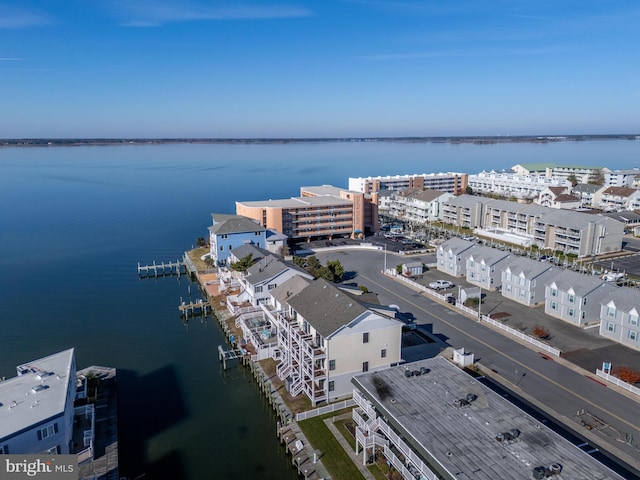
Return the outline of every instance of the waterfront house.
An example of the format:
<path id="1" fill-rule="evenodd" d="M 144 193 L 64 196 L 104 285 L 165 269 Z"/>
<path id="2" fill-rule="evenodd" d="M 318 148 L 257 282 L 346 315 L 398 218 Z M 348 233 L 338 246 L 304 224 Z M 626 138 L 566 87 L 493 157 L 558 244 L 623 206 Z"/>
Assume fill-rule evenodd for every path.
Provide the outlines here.
<path id="1" fill-rule="evenodd" d="M 304 392 L 314 405 L 350 396 L 352 390 L 350 381 L 353 376 L 362 372 L 383 370 L 401 361 L 401 348 L 402 322 L 380 315 L 366 308 L 352 297 L 324 279 L 317 279 L 297 293 L 261 305 L 267 319 L 276 326 L 281 360 L 277 367 L 277 375 L 286 382 L 287 390 L 294 396 Z"/>
<path id="2" fill-rule="evenodd" d="M 600 327 L 599 331 L 600 335 L 620 343 L 635 350 L 640 350 L 640 326 L 639 322 L 640 302 L 638 302 L 638 292 L 627 287 L 622 287 L 611 291 L 600 301 Z"/>
<path id="3" fill-rule="evenodd" d="M 496 290 L 501 284 L 503 266 L 510 257 L 509 253 L 501 250 L 482 246 L 478 246 L 469 252 L 466 259 L 466 279 L 469 283 L 488 290 Z"/>
<path id="4" fill-rule="evenodd" d="M 541 191 L 536 201 L 539 205 L 551 208 L 561 209 L 565 209 L 569 210 L 579 208 L 581 205 L 580 198 L 570 194 L 570 184 L 567 186 L 551 186 L 546 188 Z"/>
<path id="5" fill-rule="evenodd" d="M 270 296 L 270 292 L 285 281 L 294 276 L 299 275 L 312 280 L 313 276 L 301 268 L 292 263 L 282 260 L 278 257 L 264 250 L 259 249 L 253 246 L 242 246 L 234 251 L 232 258 L 240 260 L 248 255 L 252 255 L 252 265 L 247 268 L 245 272 L 235 272 L 235 276 L 239 285 L 240 294 L 227 296 L 227 306 L 232 313 L 237 314 L 237 308 L 250 307 L 257 307 L 262 303 L 267 302 Z"/>
<path id="6" fill-rule="evenodd" d="M 40 453 L 69 454 L 74 452 L 73 437 L 74 411 L 74 401 L 76 397 L 76 366 L 73 348 L 17 366 L 17 376 L 0 382 L 0 454 L 36 454 Z"/>
<path id="7" fill-rule="evenodd" d="M 618 288 L 595 276 L 590 276 L 568 270 L 559 272 L 545 283 L 545 313 L 551 316 L 580 327 L 596 324 L 600 322 L 601 307 L 599 303 L 613 291 Z"/>
<path id="8" fill-rule="evenodd" d="M 437 259 L 437 270 L 455 277 L 464 277 L 466 274 L 466 259 L 470 250 L 478 246 L 475 242 L 469 241 L 454 237 L 439 245 L 436 253 Z"/>
<path id="9" fill-rule="evenodd" d="M 557 274 L 560 270 L 549 263 L 536 261 L 525 257 L 511 257 L 505 264 L 502 270 L 502 276 L 501 281 L 502 285 L 501 292 L 502 296 L 509 299 L 530 307 L 537 306 L 545 301 L 545 282 Z"/>
<path id="10" fill-rule="evenodd" d="M 266 229 L 257 222 L 247 217 L 238 215 L 219 214 L 215 213 L 211 215 L 213 223 L 209 228 L 210 257 L 214 261 L 216 266 L 223 266 L 228 264 L 229 257 L 233 249 L 246 244 L 256 245 L 262 248 L 266 248 Z"/>

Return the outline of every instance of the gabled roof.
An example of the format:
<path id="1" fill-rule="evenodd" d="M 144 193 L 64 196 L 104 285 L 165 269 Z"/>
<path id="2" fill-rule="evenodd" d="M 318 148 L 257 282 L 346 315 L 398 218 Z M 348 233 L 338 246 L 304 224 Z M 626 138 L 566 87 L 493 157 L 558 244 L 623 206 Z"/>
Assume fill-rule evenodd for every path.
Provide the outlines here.
<path id="1" fill-rule="evenodd" d="M 313 277 L 302 269 L 292 264 L 285 263 L 273 255 L 267 255 L 248 268 L 244 278 L 250 285 L 259 285 L 260 283 L 264 283 L 274 278 L 288 270 L 294 270 L 301 275 L 311 278 Z"/>
<path id="2" fill-rule="evenodd" d="M 262 232 L 266 229 L 250 218 L 238 215 L 219 214 L 213 213 L 212 215 L 213 225 L 209 227 L 209 231 L 213 234 L 217 235 L 224 234 L 229 234 L 253 232 Z"/>
<path id="3" fill-rule="evenodd" d="M 566 187 L 562 187 L 550 186 L 546 188 L 557 196 L 561 194 L 566 190 Z"/>
<path id="4" fill-rule="evenodd" d="M 636 314 L 640 313 L 640 304 L 638 301 L 638 292 L 628 287 L 619 287 L 609 291 L 607 295 L 600 300 L 600 305 L 606 305 L 613 301 L 617 310 L 620 310 L 628 313 L 634 309 L 636 309 Z"/>
<path id="5" fill-rule="evenodd" d="M 613 195 L 623 197 L 629 197 L 639 191 L 636 189 L 625 187 L 617 187 L 613 186 L 607 188 L 603 193 L 603 195 Z"/>
<path id="6" fill-rule="evenodd" d="M 592 194 L 603 188 L 601 185 L 589 184 L 579 184 L 572 188 L 573 192 L 583 193 L 587 193 Z"/>
<path id="7" fill-rule="evenodd" d="M 70 380 L 74 389 L 76 380 L 69 377 L 76 373 L 71 369 L 74 364 L 74 349 L 70 349 L 21 365 L 17 367 L 18 376 L 0 382 L 0 440 L 23 430 L 31 428 L 37 424 L 62 414 L 65 410 L 67 395 L 67 388 Z"/>
<path id="8" fill-rule="evenodd" d="M 313 282 L 309 279 L 300 275 L 295 275 L 284 282 L 271 291 L 271 295 L 275 300 L 281 304 L 284 304 L 287 300 L 301 291 Z"/>
<path id="9" fill-rule="evenodd" d="M 411 198 L 413 199 L 425 202 L 430 202 L 444 195 L 447 196 L 452 196 L 449 193 L 437 190 L 431 189 L 427 189 L 418 192 Z"/>
<path id="10" fill-rule="evenodd" d="M 577 296 L 583 297 L 595 291 L 600 286 L 604 284 L 611 286 L 610 284 L 595 276 L 591 276 L 567 270 L 562 270 L 553 277 L 545 282 L 546 287 L 553 284 L 557 286 L 558 290 L 565 291 L 572 289 Z"/>
<path id="11" fill-rule="evenodd" d="M 574 196 L 575 195 L 567 194 L 561 194 L 556 196 L 555 201 L 560 203 L 579 202 L 580 200 L 579 198 Z"/>
<path id="12" fill-rule="evenodd" d="M 266 257 L 271 255 L 271 253 L 261 248 L 251 244 L 246 244 L 239 247 L 234 248 L 231 253 L 235 258 L 240 259 L 244 258 L 250 254 L 252 255 L 252 261 L 256 262 Z"/>
<path id="13" fill-rule="evenodd" d="M 559 270 L 548 263 L 541 262 L 524 257 L 516 257 L 509 258 L 503 270 L 509 269 L 513 275 L 519 275 L 523 272 L 527 279 L 532 280 L 549 271 L 554 272 Z"/>
<path id="14" fill-rule="evenodd" d="M 452 254 L 456 256 L 467 250 L 478 246 L 476 243 L 459 238 L 453 237 L 440 245 L 443 251 L 449 252 L 450 250 Z"/>
<path id="15" fill-rule="evenodd" d="M 286 302 L 317 331 L 326 339 L 339 329 L 367 312 L 367 309 L 347 294 L 341 291 L 324 279 L 318 279 Z"/>
<path id="16" fill-rule="evenodd" d="M 510 256 L 510 253 L 497 249 L 483 246 L 479 246 L 471 251 L 467 257 L 468 260 L 472 258 L 476 262 L 480 262 L 484 261 L 485 264 L 490 266 L 494 265 Z"/>

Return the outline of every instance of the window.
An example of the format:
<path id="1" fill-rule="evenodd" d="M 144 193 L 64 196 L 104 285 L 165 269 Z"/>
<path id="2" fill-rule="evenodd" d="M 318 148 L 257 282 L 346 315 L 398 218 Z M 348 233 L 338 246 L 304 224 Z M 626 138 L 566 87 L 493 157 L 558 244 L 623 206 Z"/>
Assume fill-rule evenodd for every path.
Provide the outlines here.
<path id="1" fill-rule="evenodd" d="M 523 276 L 521 276 L 519 280 L 520 280 L 519 282 L 521 286 L 524 286 L 526 283 L 526 278 Z"/>
<path id="2" fill-rule="evenodd" d="M 261 293 L 263 290 L 263 286 L 256 286 L 254 291 L 256 292 L 254 293 Z"/>
<path id="3" fill-rule="evenodd" d="M 329 361 L 329 370 L 332 371 L 336 369 L 336 360 L 334 359 Z"/>
<path id="4" fill-rule="evenodd" d="M 613 322 L 607 322 L 607 330 L 610 332 L 615 332 L 616 328 L 616 324 Z"/>
<path id="5" fill-rule="evenodd" d="M 329 381 L 328 384 L 328 390 L 331 392 L 335 390 L 335 381 Z"/>
<path id="6" fill-rule="evenodd" d="M 526 291 L 525 289 L 521 289 L 520 292 L 520 297 L 525 298 L 526 296 Z"/>
<path id="7" fill-rule="evenodd" d="M 551 310 L 557 310 L 557 302 L 553 301 L 551 303 Z"/>
<path id="8" fill-rule="evenodd" d="M 61 450 L 59 446 L 56 446 L 52 447 L 47 450 L 46 449 L 46 453 L 51 454 L 60 454 L 61 452 Z"/>
<path id="9" fill-rule="evenodd" d="M 269 291 L 275 289 L 277 286 L 277 284 L 270 284 L 269 286 L 268 284 L 268 289 Z"/>
<path id="10" fill-rule="evenodd" d="M 572 317 L 575 315 L 575 312 L 573 308 L 569 308 L 568 310 L 568 314 L 571 318 Z"/>
<path id="11" fill-rule="evenodd" d="M 224 251 L 224 246 L 221 245 L 220 247 L 220 251 Z"/>
<path id="12" fill-rule="evenodd" d="M 506 284 L 506 286 L 505 287 L 507 292 L 511 292 L 512 291 L 512 287 L 511 284 Z"/>
<path id="13" fill-rule="evenodd" d="M 607 307 L 607 316 L 611 317 L 615 317 L 616 315 L 616 311 L 615 307 Z"/>
<path id="14" fill-rule="evenodd" d="M 381 358 L 386 358 L 387 354 L 387 350 L 386 349 L 382 349 L 381 352 Z"/>
<path id="15" fill-rule="evenodd" d="M 368 362 L 363 362 L 362 367 L 362 372 L 368 372 L 369 367 Z"/>
<path id="16" fill-rule="evenodd" d="M 57 423 L 52 424 L 54 425 L 50 425 L 41 429 L 37 431 L 38 440 L 41 440 L 54 435 L 54 434 L 58 432 L 58 427 Z"/>
<path id="17" fill-rule="evenodd" d="M 573 294 L 568 294 L 568 301 L 571 303 L 575 303 L 575 295 Z"/>
<path id="18" fill-rule="evenodd" d="M 630 314 L 629 317 L 629 323 L 632 325 L 638 325 L 638 315 Z"/>
<path id="19" fill-rule="evenodd" d="M 636 331 L 630 330 L 629 333 L 629 339 L 634 340 L 632 341 L 637 341 L 638 337 L 638 332 Z"/>
<path id="20" fill-rule="evenodd" d="M 366 332 L 364 333 L 363 334 L 363 343 L 368 343 L 369 341 L 369 334 L 370 333 Z"/>
<path id="21" fill-rule="evenodd" d="M 551 296 L 556 297 L 557 295 L 557 289 L 555 288 L 551 288 L 550 291 Z"/>
<path id="22" fill-rule="evenodd" d="M 507 271 L 509 272 L 506 272 L 505 276 L 507 281 L 511 281 L 511 272 Z"/>

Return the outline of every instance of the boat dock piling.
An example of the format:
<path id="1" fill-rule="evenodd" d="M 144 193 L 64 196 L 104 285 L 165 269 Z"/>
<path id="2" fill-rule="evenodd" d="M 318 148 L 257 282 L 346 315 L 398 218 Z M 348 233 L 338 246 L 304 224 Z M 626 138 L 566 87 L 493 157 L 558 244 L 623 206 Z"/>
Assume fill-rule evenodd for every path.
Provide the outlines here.
<path id="1" fill-rule="evenodd" d="M 138 261 L 138 276 L 144 278 L 154 276 L 154 277 L 170 275 L 177 275 L 179 276 L 186 271 L 186 263 L 178 260 L 174 262 L 169 261 L 168 263 L 163 262 L 158 265 L 154 260 L 152 265 L 141 265 Z"/>
<path id="2" fill-rule="evenodd" d="M 188 303 L 181 301 L 181 303 L 178 307 L 178 309 L 185 318 L 189 319 L 189 314 L 194 315 L 197 313 L 201 313 L 205 316 L 211 308 L 208 302 L 206 302 L 202 299 L 198 299 L 200 300 L 193 302 L 192 300 Z"/>
<path id="3" fill-rule="evenodd" d="M 226 370 L 226 361 L 241 358 L 243 358 L 244 354 L 242 350 L 238 349 L 224 350 L 220 344 L 218 347 L 219 359 L 223 364 L 224 369 Z"/>

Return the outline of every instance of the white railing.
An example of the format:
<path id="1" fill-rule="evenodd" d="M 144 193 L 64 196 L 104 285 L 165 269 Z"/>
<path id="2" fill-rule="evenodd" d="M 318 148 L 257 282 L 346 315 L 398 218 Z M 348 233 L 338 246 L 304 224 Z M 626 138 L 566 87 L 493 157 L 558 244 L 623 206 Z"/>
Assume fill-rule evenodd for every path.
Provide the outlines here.
<path id="1" fill-rule="evenodd" d="M 80 452 L 77 453 L 78 464 L 80 464 L 86 461 L 93 459 L 93 448 L 91 445 L 90 447 L 85 449 Z"/>
<path id="2" fill-rule="evenodd" d="M 359 391 L 354 389 L 353 392 L 353 399 L 358 406 L 366 413 L 369 418 L 375 418 L 376 414 L 374 409 L 370 402 L 359 393 Z"/>
<path id="3" fill-rule="evenodd" d="M 352 399 L 348 399 L 343 401 L 320 407 L 316 409 L 303 412 L 296 414 L 296 421 L 299 421 L 337 411 L 354 406 L 356 402 Z"/>
<path id="4" fill-rule="evenodd" d="M 532 337 L 512 328 L 505 325 L 492 319 L 488 316 L 482 316 L 482 321 L 489 323 L 498 328 L 507 332 L 512 335 L 517 337 L 536 346 L 538 348 L 559 357 L 561 355 L 561 351 L 546 344 Z"/>
<path id="5" fill-rule="evenodd" d="M 617 386 L 627 390 L 632 393 L 636 395 L 640 396 L 640 388 L 634 386 L 623 381 L 618 378 L 599 369 L 596 369 L 596 376 L 597 376 L 617 385 Z"/>
<path id="6" fill-rule="evenodd" d="M 541 349 L 556 356 L 561 356 L 561 351 L 546 344 L 532 337 L 505 325 L 490 318 L 489 316 L 483 315 L 482 320 L 487 322 L 502 330 L 527 342 L 532 344 Z M 438 293 L 414 281 L 399 275 L 393 277 L 433 297 L 445 300 L 445 296 Z M 458 301 L 455 305 L 456 308 L 472 316 L 478 317 L 478 311 L 465 306 Z"/>

